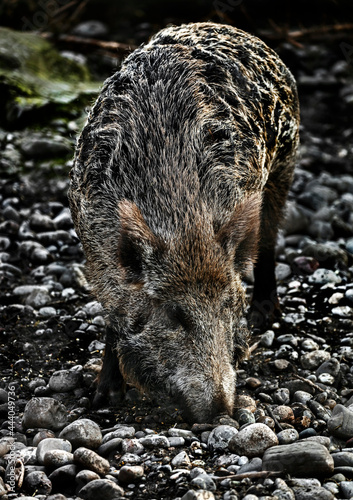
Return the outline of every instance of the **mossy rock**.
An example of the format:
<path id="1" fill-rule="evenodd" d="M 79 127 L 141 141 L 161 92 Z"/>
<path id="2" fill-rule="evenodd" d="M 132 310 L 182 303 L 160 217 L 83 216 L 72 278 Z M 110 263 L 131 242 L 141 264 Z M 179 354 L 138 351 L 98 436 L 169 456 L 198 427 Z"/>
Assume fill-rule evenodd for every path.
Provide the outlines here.
<path id="1" fill-rule="evenodd" d="M 83 96 L 88 96 L 92 97 L 98 93 L 100 84 L 92 81 L 87 67 L 77 62 L 62 56 L 50 43 L 37 34 L 16 31 L 0 27 L 0 112 L 5 123 L 17 121 L 25 113 L 38 110 L 51 104 L 58 105 L 62 108 L 69 105 Z"/>

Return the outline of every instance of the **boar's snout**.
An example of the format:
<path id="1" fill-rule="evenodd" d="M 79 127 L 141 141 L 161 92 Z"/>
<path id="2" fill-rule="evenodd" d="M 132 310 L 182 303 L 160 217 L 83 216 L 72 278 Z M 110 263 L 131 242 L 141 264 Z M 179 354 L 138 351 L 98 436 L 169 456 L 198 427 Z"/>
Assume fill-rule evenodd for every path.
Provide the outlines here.
<path id="1" fill-rule="evenodd" d="M 183 415 L 186 420 L 200 423 L 211 422 L 218 417 L 226 414 L 231 416 L 233 412 L 236 376 L 233 367 L 224 367 L 223 374 L 223 379 L 219 381 L 208 379 L 199 372 L 196 364 L 194 373 L 178 374 L 175 385 L 176 389 L 172 396 L 182 411 Z"/>

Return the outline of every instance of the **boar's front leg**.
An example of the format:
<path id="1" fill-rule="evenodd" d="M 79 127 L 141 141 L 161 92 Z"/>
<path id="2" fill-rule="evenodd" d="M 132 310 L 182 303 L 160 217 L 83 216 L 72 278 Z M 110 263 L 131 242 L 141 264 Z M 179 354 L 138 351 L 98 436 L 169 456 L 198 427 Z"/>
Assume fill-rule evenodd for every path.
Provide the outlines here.
<path id="1" fill-rule="evenodd" d="M 109 402 L 116 403 L 121 400 L 125 392 L 125 383 L 120 371 L 119 366 L 118 358 L 114 348 L 116 341 L 116 332 L 109 326 L 107 326 L 106 333 L 106 345 L 104 355 L 102 368 L 97 380 L 98 383 L 96 393 L 93 400 L 93 407 L 100 407 Z"/>
<path id="2" fill-rule="evenodd" d="M 288 191 L 291 183 L 292 175 L 292 168 L 286 166 L 286 168 L 280 168 L 271 174 L 265 187 L 262 206 L 258 255 L 254 270 L 254 288 L 252 301 L 250 311 L 250 325 L 254 328 L 263 331 L 270 327 L 281 315 L 276 286 L 275 271 L 275 249 L 279 225 L 281 221 Z"/>

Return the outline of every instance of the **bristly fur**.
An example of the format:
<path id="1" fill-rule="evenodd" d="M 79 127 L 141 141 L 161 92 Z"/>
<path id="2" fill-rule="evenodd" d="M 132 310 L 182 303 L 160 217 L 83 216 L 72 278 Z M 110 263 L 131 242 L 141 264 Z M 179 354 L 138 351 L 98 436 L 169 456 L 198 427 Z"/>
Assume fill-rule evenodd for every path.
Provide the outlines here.
<path id="1" fill-rule="evenodd" d="M 69 194 L 72 216 L 87 258 L 87 267 L 94 292 L 105 308 L 108 324 L 108 344 L 98 392 L 118 392 L 122 376 L 145 390 L 170 394 L 194 420 L 207 420 L 220 413 L 232 413 L 235 388 L 235 367 L 247 349 L 248 330 L 244 322 L 245 298 L 241 276 L 257 258 L 253 305 L 271 296 L 276 310 L 274 271 L 274 247 L 279 223 L 292 176 L 298 139 L 299 107 L 294 79 L 277 55 L 257 38 L 233 27 L 209 23 L 196 23 L 164 29 L 128 57 L 119 72 L 107 79 L 78 141 Z M 120 370 L 113 366 L 115 356 L 119 358 Z M 114 370 L 114 380 L 108 380 Z"/>

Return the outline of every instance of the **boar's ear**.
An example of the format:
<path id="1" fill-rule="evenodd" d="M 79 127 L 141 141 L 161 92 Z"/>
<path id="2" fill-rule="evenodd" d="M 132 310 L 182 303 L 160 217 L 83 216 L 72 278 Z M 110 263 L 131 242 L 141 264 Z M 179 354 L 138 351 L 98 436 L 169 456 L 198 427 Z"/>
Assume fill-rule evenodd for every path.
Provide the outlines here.
<path id="1" fill-rule="evenodd" d="M 155 235 L 149 227 L 136 204 L 127 200 L 121 200 L 118 205 L 120 228 L 118 240 L 117 256 L 120 264 L 125 270 L 127 280 L 133 283 L 141 283 L 143 280 L 143 274 L 144 264 L 152 254 L 162 253 L 164 246 L 164 242 Z"/>
<path id="2" fill-rule="evenodd" d="M 229 253 L 231 253 L 234 260 L 235 269 L 240 272 L 245 274 L 250 266 L 255 262 L 257 256 L 257 252 L 259 237 L 259 232 L 261 217 L 261 207 L 262 199 L 260 194 L 253 194 L 238 203 L 229 221 L 222 226 L 216 236 L 217 239 L 223 248 Z"/>

